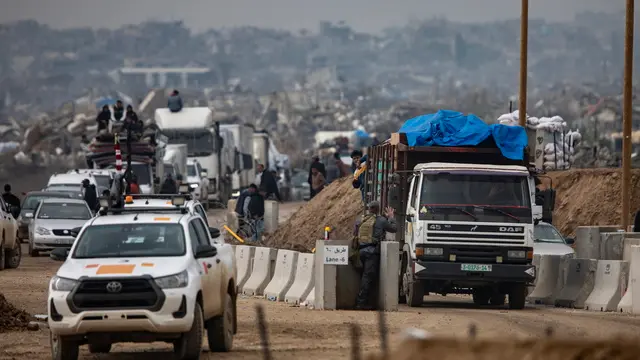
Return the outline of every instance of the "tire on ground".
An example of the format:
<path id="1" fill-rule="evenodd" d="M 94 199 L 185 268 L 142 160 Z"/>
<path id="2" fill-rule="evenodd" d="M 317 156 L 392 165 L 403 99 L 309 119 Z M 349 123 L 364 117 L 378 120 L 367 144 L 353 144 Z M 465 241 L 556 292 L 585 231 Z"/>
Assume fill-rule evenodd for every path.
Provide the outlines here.
<path id="1" fill-rule="evenodd" d="M 202 306 L 196 301 L 194 312 L 194 318 L 192 326 L 190 330 L 182 335 L 182 337 L 174 343 L 174 352 L 177 356 L 177 359 L 184 360 L 196 360 L 200 358 L 204 333 L 204 324 Z"/>
<path id="2" fill-rule="evenodd" d="M 68 340 L 63 336 L 54 335 L 50 332 L 50 344 L 51 354 L 52 360 L 77 360 L 79 355 L 79 346 L 77 342 L 72 341 Z"/>
<path id="3" fill-rule="evenodd" d="M 209 321 L 207 325 L 207 338 L 209 347 L 212 352 L 227 352 L 231 351 L 233 345 L 234 323 L 234 308 L 233 299 L 230 294 L 226 294 L 225 299 L 223 315 L 214 318 Z"/>
<path id="4" fill-rule="evenodd" d="M 526 300 L 527 292 L 527 287 L 523 284 L 516 284 L 511 287 L 509 294 L 509 308 L 515 310 L 524 309 Z"/>
<path id="5" fill-rule="evenodd" d="M 22 253 L 21 252 L 21 245 L 19 241 L 16 241 L 13 249 L 7 250 L 5 252 L 5 267 L 8 269 L 15 269 L 19 267 L 21 260 Z"/>

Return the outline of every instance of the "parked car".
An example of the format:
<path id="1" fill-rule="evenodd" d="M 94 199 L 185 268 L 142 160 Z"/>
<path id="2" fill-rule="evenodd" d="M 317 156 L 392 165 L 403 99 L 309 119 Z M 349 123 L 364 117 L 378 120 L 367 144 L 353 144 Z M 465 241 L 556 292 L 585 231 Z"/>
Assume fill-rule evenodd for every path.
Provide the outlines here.
<path id="1" fill-rule="evenodd" d="M 14 269 L 18 267 L 21 261 L 21 250 L 20 243 L 17 238 L 17 234 L 18 224 L 16 218 L 14 217 L 17 209 L 14 209 L 9 205 L 0 197 L 0 229 L 1 233 L 0 242 L 0 271 L 6 268 L 10 269 Z"/>
<path id="2" fill-rule="evenodd" d="M 34 211 L 41 200 L 49 198 L 72 198 L 74 195 L 68 192 L 42 191 L 33 191 L 26 194 L 22 202 L 21 209 L 18 219 L 18 239 L 22 242 L 27 242 L 29 238 L 29 233 L 28 228 L 34 217 Z"/>
<path id="3" fill-rule="evenodd" d="M 310 187 L 307 181 L 308 179 L 308 171 L 300 169 L 296 169 L 291 179 L 291 201 L 307 201 L 310 197 Z"/>
<path id="4" fill-rule="evenodd" d="M 32 222 L 29 226 L 29 252 L 31 256 L 38 256 L 40 251 L 48 251 L 58 248 L 70 248 L 73 244 L 75 236 L 81 227 L 94 216 L 85 201 L 80 199 L 49 198 L 40 201 L 34 213 L 34 217 Z"/>
<path id="5" fill-rule="evenodd" d="M 544 222 L 540 222 L 534 226 L 534 254 L 541 255 L 557 255 L 576 254 L 572 246 L 574 243 L 574 239 L 563 237 L 557 229 L 551 224 Z"/>

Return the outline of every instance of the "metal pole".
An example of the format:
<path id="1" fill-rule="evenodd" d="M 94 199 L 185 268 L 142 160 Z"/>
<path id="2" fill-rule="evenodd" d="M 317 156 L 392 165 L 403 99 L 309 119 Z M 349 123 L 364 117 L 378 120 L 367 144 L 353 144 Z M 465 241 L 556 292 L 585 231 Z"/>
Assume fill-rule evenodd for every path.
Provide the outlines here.
<path id="1" fill-rule="evenodd" d="M 522 0 L 521 7 L 521 43 L 520 60 L 519 105 L 519 124 L 524 127 L 526 124 L 527 89 L 527 76 L 528 38 L 528 0 Z"/>
<path id="2" fill-rule="evenodd" d="M 623 134 L 622 179 L 622 203 L 621 222 L 624 230 L 626 231 L 629 225 L 631 206 L 630 202 L 631 190 L 631 148 L 632 118 L 632 108 L 633 56 L 633 43 L 634 21 L 634 0 L 626 0 L 626 6 L 625 49 L 624 70 L 623 105 Z"/>

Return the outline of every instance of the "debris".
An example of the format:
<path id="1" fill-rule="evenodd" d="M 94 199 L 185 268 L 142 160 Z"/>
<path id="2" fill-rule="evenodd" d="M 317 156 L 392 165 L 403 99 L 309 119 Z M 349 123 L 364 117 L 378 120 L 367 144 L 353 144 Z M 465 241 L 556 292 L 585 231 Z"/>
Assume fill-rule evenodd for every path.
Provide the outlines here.
<path id="1" fill-rule="evenodd" d="M 22 330 L 29 329 L 29 327 L 33 328 L 31 324 L 33 319 L 31 315 L 26 312 L 15 307 L 7 301 L 3 294 L 0 293 L 0 333 L 5 332 Z"/>

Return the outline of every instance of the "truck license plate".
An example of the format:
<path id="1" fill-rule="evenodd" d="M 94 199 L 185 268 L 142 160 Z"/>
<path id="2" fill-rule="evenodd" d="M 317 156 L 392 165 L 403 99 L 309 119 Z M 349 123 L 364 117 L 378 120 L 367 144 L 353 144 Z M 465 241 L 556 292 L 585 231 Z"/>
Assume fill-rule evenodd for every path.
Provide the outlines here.
<path id="1" fill-rule="evenodd" d="M 468 264 L 461 264 L 461 270 L 463 271 L 484 272 L 491 272 L 492 270 L 492 266 L 490 265 L 469 264 Z"/>

